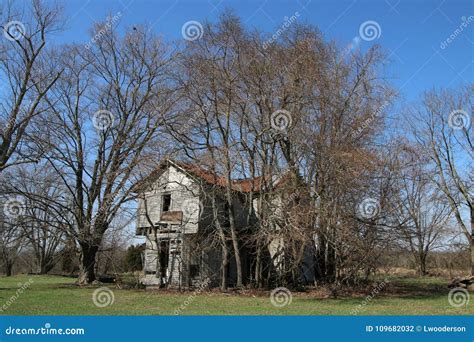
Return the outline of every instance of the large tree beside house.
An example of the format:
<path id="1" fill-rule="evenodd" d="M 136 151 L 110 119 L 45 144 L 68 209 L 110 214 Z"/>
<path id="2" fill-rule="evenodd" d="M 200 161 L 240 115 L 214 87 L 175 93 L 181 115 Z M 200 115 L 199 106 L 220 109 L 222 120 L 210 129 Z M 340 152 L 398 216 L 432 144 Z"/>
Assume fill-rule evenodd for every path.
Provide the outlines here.
<path id="1" fill-rule="evenodd" d="M 161 128 L 169 113 L 173 99 L 172 91 L 165 75 L 172 56 L 168 54 L 168 48 L 159 38 L 143 27 L 120 36 L 113 29 L 98 42 L 87 49 L 82 46 L 67 46 L 62 50 L 61 61 L 64 72 L 45 99 L 50 109 L 43 117 L 44 122 L 50 129 L 47 135 L 43 136 L 39 144 L 44 151 L 44 158 L 50 168 L 60 175 L 62 186 L 67 192 L 67 197 L 53 202 L 51 198 L 42 198 L 45 202 L 68 209 L 72 219 L 68 222 L 67 233 L 74 238 L 80 249 L 80 283 L 89 283 L 95 280 L 96 257 L 104 235 L 120 212 L 134 197 L 131 187 L 138 182 L 147 165 L 160 155 Z M 92 33 L 98 32 L 104 24 L 97 24 Z"/>
<path id="2" fill-rule="evenodd" d="M 377 170 L 384 158 L 378 153 L 375 141 L 383 131 L 384 116 L 395 93 L 377 73 L 384 56 L 376 46 L 364 54 L 357 52 L 345 56 L 334 44 L 325 41 L 314 27 L 295 24 L 270 44 L 266 44 L 266 34 L 258 32 L 248 32 L 237 17 L 227 13 L 223 15 L 218 23 L 205 25 L 205 33 L 201 39 L 187 43 L 175 73 L 182 100 L 178 108 L 193 120 L 168 124 L 173 137 L 180 142 L 187 158 L 226 177 L 229 185 L 232 178 L 248 178 L 261 177 L 269 197 L 259 194 L 261 216 L 251 242 L 240 239 L 236 230 L 232 228 L 232 209 L 229 205 L 230 229 L 222 233 L 223 238 L 227 234 L 233 243 L 232 252 L 235 259 L 239 260 L 240 244 L 257 244 L 257 261 L 265 254 L 277 234 L 286 240 L 286 247 L 282 249 L 288 270 L 281 278 L 281 282 L 297 283 L 297 266 L 306 247 L 318 250 L 316 270 L 325 281 L 334 281 L 344 252 L 339 251 L 352 242 L 345 239 L 353 226 L 365 224 L 354 219 L 353 209 L 366 192 L 377 192 Z M 300 192 L 308 197 L 304 204 L 289 197 L 287 213 L 297 210 L 313 214 L 296 223 L 273 216 L 274 202 L 272 179 L 290 171 L 294 183 L 286 190 L 290 193 Z M 270 270 L 256 267 L 258 281 L 268 277 Z M 247 195 L 247 201 L 253 201 L 255 190 Z M 365 129 L 360 128 L 368 119 L 371 123 Z M 223 255 L 228 252 L 223 243 Z M 232 193 L 228 184 L 227 194 Z"/>

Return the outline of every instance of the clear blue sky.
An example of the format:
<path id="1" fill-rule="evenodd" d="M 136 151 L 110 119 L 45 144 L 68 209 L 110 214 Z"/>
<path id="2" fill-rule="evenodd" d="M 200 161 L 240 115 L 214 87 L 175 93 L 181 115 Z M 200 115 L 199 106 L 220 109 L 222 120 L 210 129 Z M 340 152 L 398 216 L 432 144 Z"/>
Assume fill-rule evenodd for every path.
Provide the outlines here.
<path id="1" fill-rule="evenodd" d="M 64 2 L 67 30 L 57 40 L 67 42 L 88 42 L 88 30 L 93 23 L 104 21 L 107 15 L 121 12 L 122 16 L 118 24 L 124 28 L 143 23 L 149 23 L 155 31 L 170 40 L 181 39 L 181 28 L 184 23 L 191 20 L 202 22 L 206 20 L 215 21 L 219 13 L 228 8 L 232 9 L 250 29 L 254 27 L 273 33 L 282 25 L 285 17 L 291 17 L 297 11 L 300 15 L 297 20 L 315 25 L 322 31 L 327 38 L 336 40 L 343 46 L 348 45 L 359 33 L 359 26 L 368 19 L 380 24 L 381 32 L 380 38 L 370 41 L 360 41 L 362 50 L 376 43 L 383 46 L 391 59 L 387 73 L 393 83 L 409 101 L 416 98 L 419 93 L 432 87 L 452 87 L 461 82 L 474 82 L 474 1 L 470 0 L 322 0 L 242 0 L 69 0 Z M 452 34 L 456 35 L 453 41 L 443 49 L 439 46 Z M 455 30 L 462 26 L 464 18 L 466 26 L 461 33 L 455 34 Z"/>

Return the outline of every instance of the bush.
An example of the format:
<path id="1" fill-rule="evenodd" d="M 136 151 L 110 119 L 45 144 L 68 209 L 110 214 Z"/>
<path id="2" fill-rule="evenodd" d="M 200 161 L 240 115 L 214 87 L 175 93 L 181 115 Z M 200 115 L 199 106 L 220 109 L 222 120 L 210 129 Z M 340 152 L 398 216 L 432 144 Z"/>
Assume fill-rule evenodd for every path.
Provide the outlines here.
<path id="1" fill-rule="evenodd" d="M 125 256 L 125 260 L 124 264 L 126 271 L 130 272 L 142 270 L 143 267 L 142 262 L 142 254 L 144 251 L 145 247 L 142 243 L 142 245 L 132 245 L 128 247 L 127 252 Z"/>

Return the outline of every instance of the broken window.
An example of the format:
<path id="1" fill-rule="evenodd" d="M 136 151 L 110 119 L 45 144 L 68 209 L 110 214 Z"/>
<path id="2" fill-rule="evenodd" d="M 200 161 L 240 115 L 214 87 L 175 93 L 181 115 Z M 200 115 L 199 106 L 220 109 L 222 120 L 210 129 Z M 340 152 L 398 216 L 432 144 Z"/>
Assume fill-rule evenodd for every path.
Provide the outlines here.
<path id="1" fill-rule="evenodd" d="M 166 194 L 162 196 L 162 211 L 165 212 L 169 211 L 171 206 L 171 194 Z"/>

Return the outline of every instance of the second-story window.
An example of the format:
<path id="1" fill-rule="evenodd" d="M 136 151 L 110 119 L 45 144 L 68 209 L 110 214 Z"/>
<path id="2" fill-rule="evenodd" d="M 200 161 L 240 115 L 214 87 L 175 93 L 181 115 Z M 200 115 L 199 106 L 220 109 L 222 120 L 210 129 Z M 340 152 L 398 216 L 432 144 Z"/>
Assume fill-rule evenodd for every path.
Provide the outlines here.
<path id="1" fill-rule="evenodd" d="M 166 194 L 162 196 L 162 211 L 165 212 L 170 211 L 171 203 L 171 194 Z"/>

